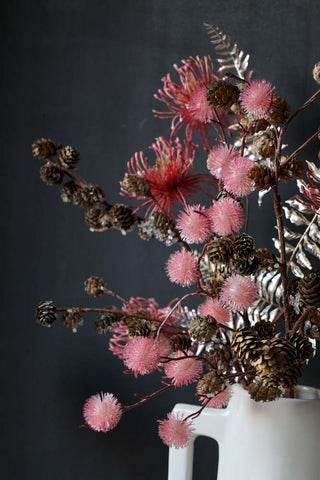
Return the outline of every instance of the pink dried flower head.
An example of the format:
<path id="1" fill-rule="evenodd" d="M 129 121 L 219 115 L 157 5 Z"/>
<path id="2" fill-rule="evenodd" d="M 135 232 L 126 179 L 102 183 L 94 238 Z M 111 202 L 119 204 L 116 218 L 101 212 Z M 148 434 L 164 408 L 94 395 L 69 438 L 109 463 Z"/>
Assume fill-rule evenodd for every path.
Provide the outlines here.
<path id="1" fill-rule="evenodd" d="M 83 408 L 83 413 L 85 421 L 90 428 L 96 431 L 101 431 L 105 433 L 115 427 L 120 421 L 122 414 L 122 407 L 114 395 L 110 393 L 101 393 L 92 396 L 88 399 L 86 401 Z"/>
<path id="2" fill-rule="evenodd" d="M 200 304 L 198 310 L 199 314 L 204 316 L 209 315 L 215 318 L 218 323 L 225 324 L 229 321 L 230 316 L 230 312 L 221 303 L 218 298 L 208 298 L 204 303 Z"/>
<path id="3" fill-rule="evenodd" d="M 172 352 L 172 348 L 170 340 L 164 335 L 160 334 L 159 338 L 158 339 L 158 347 L 160 359 L 161 358 L 169 357 L 169 356 Z"/>
<path id="4" fill-rule="evenodd" d="M 186 137 L 188 141 L 192 141 L 192 136 L 194 132 L 198 132 L 205 148 L 210 144 L 208 133 L 208 127 L 216 117 L 214 109 L 207 101 L 206 96 L 206 89 L 210 83 L 217 78 L 214 72 L 214 68 L 212 60 L 210 56 L 198 57 L 191 57 L 186 60 L 182 60 L 182 66 L 174 65 L 174 68 L 179 76 L 180 83 L 175 83 L 169 74 L 162 78 L 163 84 L 163 90 L 159 89 L 157 94 L 154 95 L 156 99 L 164 103 L 167 107 L 169 111 L 164 112 L 154 111 L 156 117 L 168 118 L 172 118 L 172 136 L 173 138 L 184 124 L 186 128 Z"/>
<path id="5" fill-rule="evenodd" d="M 143 375 L 148 374 L 156 370 L 160 361 L 159 342 L 155 339 L 148 337 L 143 337 L 139 336 L 128 340 L 128 341 L 123 350 L 123 356 L 125 365 L 133 372 L 136 378 L 138 374 Z"/>
<path id="6" fill-rule="evenodd" d="M 129 300 L 128 304 L 123 305 L 122 307 L 122 311 L 129 313 L 136 313 L 140 311 L 145 311 L 149 312 L 152 316 L 157 316 L 158 314 L 159 306 L 157 302 L 156 302 L 154 298 L 135 297 L 131 297 Z"/>
<path id="7" fill-rule="evenodd" d="M 202 361 L 195 358 L 193 352 L 189 351 L 185 357 L 180 352 L 176 352 L 170 356 L 174 360 L 171 360 L 165 364 L 165 373 L 166 377 L 171 378 L 174 385 L 178 387 L 183 385 L 187 385 L 194 382 L 198 379 L 202 372 Z"/>
<path id="8" fill-rule="evenodd" d="M 236 274 L 234 274 L 224 281 L 220 294 L 222 302 L 228 306 L 232 311 L 242 311 L 248 308 L 252 304 L 256 297 L 257 293 L 257 288 L 255 284 L 251 278 L 247 276 L 243 276 Z"/>
<path id="9" fill-rule="evenodd" d="M 125 347 L 128 340 L 127 329 L 127 328 L 126 324 L 122 321 L 121 321 L 113 328 L 112 329 L 112 335 L 109 340 L 109 350 L 121 360 L 123 361 L 124 357 L 123 358 L 123 353 L 124 347 Z"/>
<path id="10" fill-rule="evenodd" d="M 159 435 L 164 444 L 169 447 L 173 447 L 178 448 L 186 447 L 191 439 L 194 432 L 194 429 L 190 420 L 183 420 L 182 415 L 174 412 L 169 414 L 168 412 L 167 419 L 163 420 L 159 420 L 159 430 L 158 428 Z"/>
<path id="11" fill-rule="evenodd" d="M 231 161 L 223 171 L 223 178 L 225 189 L 236 196 L 239 197 L 245 196 L 252 192 L 253 188 L 251 184 L 251 181 L 248 177 L 248 169 L 252 166 L 252 162 L 247 158 L 243 157 L 239 157 Z"/>
<path id="12" fill-rule="evenodd" d="M 167 261 L 166 270 L 170 280 L 184 287 L 192 284 L 197 281 L 198 275 L 198 268 L 197 261 L 194 255 L 190 252 L 184 249 L 172 253 Z"/>
<path id="13" fill-rule="evenodd" d="M 212 226 L 213 231 L 222 236 L 226 236 L 239 231 L 243 223 L 243 210 L 240 204 L 235 200 L 231 198 L 222 198 L 222 199 L 213 203 L 213 206 L 208 209 L 208 215 L 210 219 Z"/>
<path id="14" fill-rule="evenodd" d="M 210 233 L 211 229 L 210 222 L 206 214 L 206 208 L 200 205 L 190 206 L 188 205 L 185 210 L 185 212 L 180 212 L 177 221 L 177 228 L 179 229 L 182 239 L 189 243 L 201 243 L 205 241 Z"/>
<path id="15" fill-rule="evenodd" d="M 270 83 L 265 80 L 254 80 L 249 83 L 245 85 L 239 97 L 240 103 L 243 108 L 247 114 L 255 119 L 263 118 L 270 108 L 272 104 L 274 87 Z"/>
<path id="16" fill-rule="evenodd" d="M 232 395 L 232 388 L 228 387 L 224 389 L 224 390 L 213 397 L 208 401 L 208 397 L 204 396 L 199 397 L 201 402 L 206 404 L 207 407 L 218 408 L 218 409 L 226 407 L 228 404 Z"/>
<path id="17" fill-rule="evenodd" d="M 218 145 L 210 149 L 207 161 L 207 166 L 212 175 L 218 179 L 222 178 L 225 170 L 230 162 L 236 158 L 239 157 L 239 153 L 230 146 L 224 145 Z"/>

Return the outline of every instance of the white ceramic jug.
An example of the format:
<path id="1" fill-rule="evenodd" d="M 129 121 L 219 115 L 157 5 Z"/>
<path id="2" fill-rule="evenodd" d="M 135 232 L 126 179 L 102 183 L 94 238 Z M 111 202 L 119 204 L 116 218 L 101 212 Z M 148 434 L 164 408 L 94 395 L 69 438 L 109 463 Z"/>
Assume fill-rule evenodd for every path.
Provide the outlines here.
<path id="1" fill-rule="evenodd" d="M 256 402 L 251 400 L 247 392 L 240 385 L 235 385 L 233 395 L 226 409 L 219 409 L 207 408 L 194 421 L 195 433 L 188 447 L 181 449 L 170 448 L 169 455 L 169 471 L 168 480 L 192 480 L 193 458 L 193 444 L 196 437 L 202 435 L 213 438 L 218 442 L 219 450 L 218 480 L 320 480 L 320 390 L 309 387 L 298 386 L 295 399 L 282 398 L 276 401 L 268 403 Z M 179 404 L 174 407 L 174 412 L 181 412 L 185 416 L 195 413 L 200 407 L 183 404 Z"/>

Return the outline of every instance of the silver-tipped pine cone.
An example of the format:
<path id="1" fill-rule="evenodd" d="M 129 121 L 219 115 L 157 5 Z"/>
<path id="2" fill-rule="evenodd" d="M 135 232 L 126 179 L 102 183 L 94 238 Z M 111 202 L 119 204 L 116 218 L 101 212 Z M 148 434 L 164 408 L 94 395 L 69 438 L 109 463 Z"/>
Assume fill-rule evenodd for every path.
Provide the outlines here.
<path id="1" fill-rule="evenodd" d="M 74 147 L 70 146 L 66 146 L 60 150 L 58 159 L 60 164 L 62 168 L 72 169 L 76 166 L 79 161 L 80 158 L 78 150 Z"/>
<path id="2" fill-rule="evenodd" d="M 46 327 L 50 327 L 57 317 L 56 311 L 56 307 L 52 301 L 43 301 L 37 306 L 36 313 L 36 319 L 38 323 L 42 326 Z"/>

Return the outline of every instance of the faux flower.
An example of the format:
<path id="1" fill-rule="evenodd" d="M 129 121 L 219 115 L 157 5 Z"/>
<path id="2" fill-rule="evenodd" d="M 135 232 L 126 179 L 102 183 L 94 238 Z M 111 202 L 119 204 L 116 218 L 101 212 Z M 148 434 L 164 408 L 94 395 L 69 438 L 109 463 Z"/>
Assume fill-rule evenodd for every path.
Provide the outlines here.
<path id="1" fill-rule="evenodd" d="M 133 372 L 135 376 L 148 374 L 156 370 L 160 361 L 159 344 L 157 340 L 149 337 L 138 336 L 128 340 L 128 341 L 123 350 L 123 356 L 125 365 Z"/>
<path id="2" fill-rule="evenodd" d="M 227 308 L 224 307 L 221 303 L 218 298 L 208 298 L 204 303 L 200 304 L 198 309 L 199 313 L 199 314 L 204 316 L 209 315 L 213 317 L 217 320 L 218 323 L 225 324 L 227 323 L 230 317 L 230 313 Z"/>
<path id="3" fill-rule="evenodd" d="M 257 293 L 257 288 L 255 284 L 251 278 L 247 276 L 243 276 L 238 274 L 234 274 L 226 279 L 223 284 L 221 290 L 220 294 L 222 302 L 233 311 L 242 311 L 248 308 L 252 304 L 256 297 Z"/>
<path id="4" fill-rule="evenodd" d="M 199 397 L 201 402 L 206 404 L 207 407 L 218 408 L 223 408 L 227 406 L 229 402 L 232 395 L 232 390 L 229 386 L 221 392 L 214 396 L 208 401 L 208 397 L 204 396 Z"/>
<path id="5" fill-rule="evenodd" d="M 231 160 L 226 167 L 223 172 L 224 189 L 238 197 L 242 197 L 247 195 L 251 193 L 253 189 L 251 183 L 251 181 L 248 177 L 248 170 L 252 166 L 252 162 L 248 158 L 241 157 Z"/>
<path id="6" fill-rule="evenodd" d="M 167 419 L 163 420 L 159 420 L 159 427 L 158 429 L 159 435 L 164 444 L 169 447 L 173 447 L 178 448 L 186 447 L 190 441 L 194 432 L 194 429 L 190 420 L 184 420 L 181 414 L 173 413 L 167 413 Z"/>
<path id="7" fill-rule="evenodd" d="M 247 114 L 255 119 L 263 118 L 270 108 L 272 104 L 274 87 L 270 83 L 265 80 L 253 80 L 244 86 L 242 91 L 239 97 L 240 104 Z"/>
<path id="8" fill-rule="evenodd" d="M 218 234 L 222 236 L 226 236 L 239 231 L 243 223 L 243 210 L 240 204 L 235 200 L 231 198 L 223 198 L 218 201 L 214 202 L 212 207 L 208 211 L 208 215 L 210 219 L 212 226 L 213 231 Z"/>
<path id="9" fill-rule="evenodd" d="M 230 146 L 225 145 L 221 144 L 222 145 L 215 146 L 210 149 L 209 154 L 207 160 L 207 166 L 212 175 L 216 178 L 219 179 L 223 178 L 224 172 L 227 167 L 231 161 L 240 156 L 239 153 Z"/>
<path id="10" fill-rule="evenodd" d="M 202 362 L 193 356 L 193 352 L 187 352 L 187 356 L 183 357 L 182 352 L 176 352 L 171 355 L 172 360 L 168 361 L 165 365 L 165 374 L 167 378 L 171 378 L 174 385 L 178 387 L 183 385 L 187 385 L 194 382 L 198 379 L 201 374 L 202 370 Z"/>
<path id="11" fill-rule="evenodd" d="M 83 413 L 85 421 L 90 428 L 96 431 L 106 432 L 114 428 L 120 421 L 122 414 L 122 407 L 115 396 L 110 393 L 101 393 L 92 396 L 88 399 L 86 401 L 83 408 Z"/>
<path id="12" fill-rule="evenodd" d="M 204 242 L 210 233 L 211 229 L 210 222 L 206 214 L 206 208 L 200 205 L 190 206 L 189 205 L 185 208 L 185 212 L 180 212 L 177 221 L 177 227 L 180 232 L 182 239 L 189 243 L 200 243 Z"/>
<path id="13" fill-rule="evenodd" d="M 166 269 L 168 276 L 171 281 L 180 285 L 184 287 L 192 284 L 197 281 L 198 275 L 198 268 L 197 261 L 194 255 L 189 251 L 182 249 L 171 254 L 167 262 Z"/>

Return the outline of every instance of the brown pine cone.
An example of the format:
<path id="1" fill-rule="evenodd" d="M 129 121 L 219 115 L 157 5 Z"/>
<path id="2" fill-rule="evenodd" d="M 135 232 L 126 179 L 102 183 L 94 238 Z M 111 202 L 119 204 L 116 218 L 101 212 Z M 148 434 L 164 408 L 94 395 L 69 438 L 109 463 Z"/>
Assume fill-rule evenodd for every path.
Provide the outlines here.
<path id="1" fill-rule="evenodd" d="M 41 138 L 41 139 L 34 141 L 32 145 L 32 153 L 34 157 L 45 160 L 55 155 L 57 150 L 57 146 L 56 145 L 53 141 L 49 139 Z"/>
<path id="2" fill-rule="evenodd" d="M 111 312 L 106 312 L 100 314 L 95 321 L 95 329 L 98 334 L 102 335 L 106 334 L 117 324 L 118 320 L 118 318 L 116 314 Z"/>
<path id="3" fill-rule="evenodd" d="M 42 326 L 46 327 L 50 327 L 57 317 L 56 312 L 56 308 L 53 302 L 51 301 L 42 301 L 38 306 L 36 310 L 36 319 L 38 323 Z"/>
<path id="4" fill-rule="evenodd" d="M 304 167 L 302 162 L 296 157 L 291 158 L 289 161 L 282 165 L 280 165 L 280 176 L 282 180 L 287 181 L 291 181 L 296 179 L 302 177 L 304 171 Z M 286 156 L 282 159 L 283 163 L 286 159 Z"/>
<path id="5" fill-rule="evenodd" d="M 140 221 L 140 223 L 138 225 L 138 231 L 139 235 L 142 240 L 148 241 L 153 238 L 154 238 L 153 227 L 151 223 L 147 220 L 145 221 Z"/>
<path id="6" fill-rule="evenodd" d="M 80 157 L 78 152 L 76 148 L 69 146 L 67 146 L 60 150 L 60 151 L 58 159 L 62 168 L 71 169 L 73 169 L 79 161 Z"/>
<path id="7" fill-rule="evenodd" d="M 257 270 L 259 266 L 258 262 L 255 256 L 252 259 L 240 258 L 234 260 L 233 263 L 233 268 L 235 272 L 241 275 L 246 276 L 253 275 Z"/>
<path id="8" fill-rule="evenodd" d="M 314 79 L 319 85 L 320 83 L 320 62 L 317 62 L 314 66 L 312 73 Z"/>
<path id="9" fill-rule="evenodd" d="M 297 360 L 302 364 L 304 363 L 312 357 L 313 353 L 313 348 L 311 343 L 306 336 L 296 333 L 288 340 L 294 345 L 297 355 Z"/>
<path id="10" fill-rule="evenodd" d="M 219 393 L 224 388 L 225 384 L 225 382 L 223 378 L 218 375 L 215 371 L 210 371 L 210 372 L 206 374 L 202 377 L 198 383 L 197 388 L 198 393 L 202 394 L 203 395 L 215 395 Z"/>
<path id="11" fill-rule="evenodd" d="M 311 324 L 316 325 L 314 326 L 320 327 L 320 311 L 315 308 L 309 312 L 307 319 L 307 321 L 311 322 Z"/>
<path id="12" fill-rule="evenodd" d="M 237 330 L 234 335 L 232 340 L 231 347 L 235 355 L 242 360 L 247 361 L 252 361 L 259 357 L 261 350 L 263 344 L 259 337 L 257 332 L 253 330 L 244 327 Z"/>
<path id="13" fill-rule="evenodd" d="M 188 329 L 189 336 L 193 339 L 198 342 L 203 342 L 207 343 L 211 341 L 212 337 L 217 333 L 218 327 L 217 322 L 212 316 L 208 315 L 206 316 L 198 316 L 190 322 Z"/>
<path id="14" fill-rule="evenodd" d="M 237 256 L 242 259 L 246 259 L 252 256 L 254 252 L 255 244 L 254 245 L 254 240 L 251 236 L 246 233 L 242 233 L 241 235 L 237 235 L 235 238 L 234 247 L 235 245 L 235 251 Z"/>
<path id="15" fill-rule="evenodd" d="M 87 224 L 91 229 L 96 230 L 103 228 L 108 229 L 108 228 L 112 228 L 112 224 L 109 220 L 109 211 L 107 210 L 101 210 L 100 208 L 96 206 L 92 206 L 92 207 L 87 208 L 85 212 L 85 220 Z"/>
<path id="16" fill-rule="evenodd" d="M 276 333 L 276 329 L 275 325 L 271 322 L 270 321 L 260 320 L 255 324 L 253 328 L 258 334 L 259 338 L 263 340 L 266 339 L 270 339 L 274 337 Z"/>
<path id="17" fill-rule="evenodd" d="M 149 217 L 147 221 L 149 222 L 152 228 L 153 233 L 154 237 L 160 241 L 165 243 L 166 246 L 170 246 L 178 241 L 179 234 L 172 219 L 162 212 L 158 211 L 154 211 Z"/>
<path id="18" fill-rule="evenodd" d="M 207 100 L 210 105 L 215 107 L 224 109 L 225 110 L 229 110 L 231 106 L 237 102 L 239 95 L 239 88 L 229 82 L 222 80 L 215 80 L 207 89 Z"/>
<path id="19" fill-rule="evenodd" d="M 130 194 L 134 197 L 140 198 L 148 195 L 150 191 L 150 185 L 146 179 L 137 175 L 132 174 L 128 174 L 126 173 L 122 183 L 123 188 Z"/>
<path id="20" fill-rule="evenodd" d="M 269 167 L 265 165 L 255 163 L 249 168 L 248 173 L 248 177 L 254 184 L 254 188 L 259 191 L 265 190 L 271 188 L 275 183 L 275 175 L 273 170 Z"/>
<path id="21" fill-rule="evenodd" d="M 78 326 L 82 325 L 83 321 L 83 316 L 84 318 L 85 312 L 80 308 L 76 307 L 68 309 L 64 314 L 63 317 L 63 321 L 66 327 L 71 328 L 74 332 L 77 330 Z"/>
<path id="22" fill-rule="evenodd" d="M 264 119 L 259 119 L 253 122 L 250 120 L 249 119 L 250 125 L 249 130 L 249 134 L 253 134 L 258 133 L 262 131 L 265 131 L 269 126 L 270 128 L 270 123 Z"/>
<path id="23" fill-rule="evenodd" d="M 314 307 L 320 307 L 320 271 L 313 270 L 305 275 L 299 282 L 298 287 L 302 302 L 307 306 Z"/>
<path id="24" fill-rule="evenodd" d="M 61 198 L 64 203 L 70 203 L 76 205 L 81 205 L 82 203 L 82 188 L 74 182 L 70 181 L 65 183 L 61 190 Z"/>
<path id="25" fill-rule="evenodd" d="M 116 204 L 111 207 L 108 213 L 108 217 L 110 222 L 114 228 L 120 230 L 127 231 L 131 230 L 135 222 L 136 218 L 132 211 L 132 209 L 122 204 Z"/>
<path id="26" fill-rule="evenodd" d="M 204 292 L 208 295 L 212 297 L 216 297 L 219 293 L 221 289 L 223 281 L 218 281 L 214 279 L 210 280 L 212 279 L 205 280 L 202 278 L 200 278 L 199 285 Z"/>
<path id="27" fill-rule="evenodd" d="M 229 373 L 233 365 L 233 358 L 231 348 L 229 344 L 224 344 L 220 342 L 214 345 L 212 349 L 208 353 L 208 357 L 210 361 L 215 367 L 218 370 L 224 373 Z"/>
<path id="28" fill-rule="evenodd" d="M 62 181 L 63 177 L 63 173 L 58 165 L 50 162 L 48 162 L 41 166 L 40 171 L 40 177 L 44 183 L 51 186 L 53 185 L 60 184 Z"/>
<path id="29" fill-rule="evenodd" d="M 82 187 L 81 188 L 81 205 L 86 207 L 94 205 L 98 203 L 102 203 L 105 201 L 105 197 L 104 193 L 101 188 L 97 185 L 88 184 Z"/>
<path id="30" fill-rule="evenodd" d="M 214 262 L 228 262 L 235 252 L 234 245 L 234 241 L 232 237 L 224 236 L 226 237 L 219 237 L 213 240 L 208 244 L 206 248 L 206 252 L 208 256 L 209 261 Z"/>
<path id="31" fill-rule="evenodd" d="M 261 268 L 266 269 L 273 269 L 279 262 L 275 255 L 267 249 L 261 248 L 255 250 L 255 256 Z"/>
<path id="32" fill-rule="evenodd" d="M 272 105 L 267 114 L 265 118 L 270 124 L 275 125 L 280 124 L 285 122 L 289 116 L 290 114 L 290 106 L 287 101 L 286 98 L 276 97 L 273 100 Z"/>
<path id="33" fill-rule="evenodd" d="M 265 382 L 261 381 L 255 381 L 250 384 L 248 390 L 250 397 L 254 400 L 258 402 L 260 401 L 265 402 L 273 401 L 281 396 L 281 391 L 279 387 L 275 381 L 270 380 Z"/>
<path id="34" fill-rule="evenodd" d="M 86 293 L 95 297 L 99 297 L 104 295 L 105 291 L 104 290 L 106 286 L 105 283 L 102 278 L 94 276 L 91 276 L 86 280 L 84 284 Z"/>
<path id="35" fill-rule="evenodd" d="M 191 347 L 192 343 L 190 337 L 187 335 L 181 334 L 178 334 L 171 336 L 170 340 L 173 351 L 188 351 Z"/>
<path id="36" fill-rule="evenodd" d="M 254 149 L 264 158 L 269 158 L 273 156 L 274 156 L 276 147 L 274 134 L 272 130 L 269 129 L 264 131 L 264 133 L 254 138 L 253 145 Z"/>
<path id="37" fill-rule="evenodd" d="M 127 316 L 125 320 L 125 324 L 127 325 L 127 333 L 129 338 L 133 338 L 139 336 L 145 337 L 149 336 L 151 331 L 150 322 L 145 319 L 137 317 L 136 318 L 133 314 L 132 316 Z"/>

